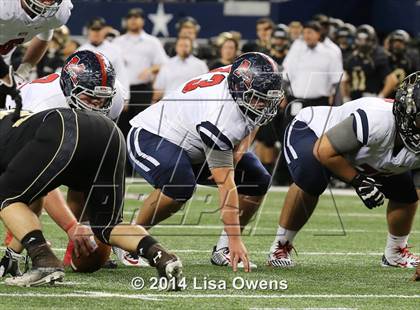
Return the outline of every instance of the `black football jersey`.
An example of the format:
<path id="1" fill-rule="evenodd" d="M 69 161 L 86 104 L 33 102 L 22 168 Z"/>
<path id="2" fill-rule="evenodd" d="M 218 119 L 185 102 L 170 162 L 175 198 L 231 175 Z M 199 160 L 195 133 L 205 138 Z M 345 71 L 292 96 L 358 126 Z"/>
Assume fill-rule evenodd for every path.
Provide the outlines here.
<path id="1" fill-rule="evenodd" d="M 347 58 L 344 64 L 344 68 L 349 78 L 350 88 L 350 96 L 353 101 L 368 94 L 377 94 L 382 90 L 386 76 L 391 73 L 388 54 L 386 52 L 382 47 L 376 47 L 370 54 L 366 55 L 361 54 L 356 50 Z"/>

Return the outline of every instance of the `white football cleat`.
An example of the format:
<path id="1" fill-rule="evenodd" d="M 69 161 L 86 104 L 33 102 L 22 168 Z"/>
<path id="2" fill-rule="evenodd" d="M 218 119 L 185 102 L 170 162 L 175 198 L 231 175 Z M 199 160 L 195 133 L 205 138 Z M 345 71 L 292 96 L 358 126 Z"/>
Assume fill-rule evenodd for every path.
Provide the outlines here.
<path id="1" fill-rule="evenodd" d="M 213 265 L 220 266 L 231 266 L 230 255 L 229 249 L 228 247 L 224 247 L 217 250 L 215 245 L 210 260 Z M 243 269 L 244 265 L 242 261 L 238 261 L 237 267 Z M 251 269 L 257 268 L 257 264 L 250 262 L 249 263 Z"/>
<path id="2" fill-rule="evenodd" d="M 134 254 L 132 254 L 120 248 L 113 246 L 112 248 L 114 253 L 118 258 L 121 263 L 126 266 L 143 267 L 150 267 L 150 265 L 146 260 L 139 256 Z"/>
<path id="3" fill-rule="evenodd" d="M 21 276 L 9 278 L 5 279 L 4 283 L 7 285 L 12 286 L 27 287 L 38 286 L 46 284 L 53 284 L 57 281 L 58 282 L 62 282 L 65 274 L 63 268 L 40 267 L 38 268 L 34 268 L 25 273 Z"/>
<path id="4" fill-rule="evenodd" d="M 417 256 L 410 252 L 408 245 L 403 248 L 395 248 L 390 251 L 386 251 L 381 260 L 381 265 L 384 267 L 389 267 L 410 268 L 415 268 L 419 265 L 420 261 L 420 257 Z M 392 253 L 385 253 L 390 252 Z"/>
<path id="5" fill-rule="evenodd" d="M 273 250 L 272 248 L 268 256 L 267 265 L 272 267 L 283 268 L 293 267 L 295 265 L 291 257 L 291 252 L 294 248 L 288 241 L 284 244 L 283 244 L 279 241 Z"/>

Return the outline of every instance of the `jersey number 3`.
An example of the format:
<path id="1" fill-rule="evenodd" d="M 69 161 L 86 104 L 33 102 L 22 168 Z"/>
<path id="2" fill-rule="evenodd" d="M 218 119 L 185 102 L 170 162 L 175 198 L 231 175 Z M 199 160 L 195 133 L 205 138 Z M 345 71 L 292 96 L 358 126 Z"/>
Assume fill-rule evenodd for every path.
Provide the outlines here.
<path id="1" fill-rule="evenodd" d="M 194 90 L 198 88 L 203 88 L 212 86 L 220 84 L 225 78 L 225 75 L 219 74 L 215 74 L 209 78 L 204 80 L 200 79 L 195 79 L 190 81 L 186 84 L 182 90 L 183 94 Z"/>

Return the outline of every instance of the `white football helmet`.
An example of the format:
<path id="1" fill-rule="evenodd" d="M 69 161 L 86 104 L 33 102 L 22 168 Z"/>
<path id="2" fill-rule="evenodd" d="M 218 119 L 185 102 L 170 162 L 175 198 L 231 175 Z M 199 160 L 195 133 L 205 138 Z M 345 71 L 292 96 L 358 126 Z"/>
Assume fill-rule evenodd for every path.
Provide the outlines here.
<path id="1" fill-rule="evenodd" d="M 27 6 L 30 11 L 37 16 L 41 16 L 47 18 L 55 15 L 59 8 L 63 0 L 23 0 L 24 2 Z"/>

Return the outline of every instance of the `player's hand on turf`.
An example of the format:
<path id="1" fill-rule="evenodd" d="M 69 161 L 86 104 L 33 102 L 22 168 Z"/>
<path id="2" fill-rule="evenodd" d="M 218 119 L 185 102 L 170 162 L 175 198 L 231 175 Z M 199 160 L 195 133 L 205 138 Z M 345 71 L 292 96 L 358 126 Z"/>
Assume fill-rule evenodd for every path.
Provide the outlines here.
<path id="1" fill-rule="evenodd" d="M 385 198 L 383 193 L 379 190 L 380 185 L 372 178 L 359 174 L 349 183 L 355 188 L 357 194 L 362 200 L 367 208 L 371 209 L 380 206 L 384 203 Z"/>
<path id="2" fill-rule="evenodd" d="M 244 269 L 245 273 L 250 271 L 249 260 L 247 250 L 240 237 L 230 237 L 229 240 L 229 248 L 230 258 L 233 270 L 235 273 L 237 270 L 237 266 L 239 261 L 243 261 Z"/>
<path id="3" fill-rule="evenodd" d="M 84 256 L 88 256 L 96 250 L 97 246 L 93 238 L 93 233 L 90 227 L 85 225 L 79 224 L 74 224 L 67 232 L 68 236 L 71 241 L 73 241 L 75 253 L 76 257 Z"/>

